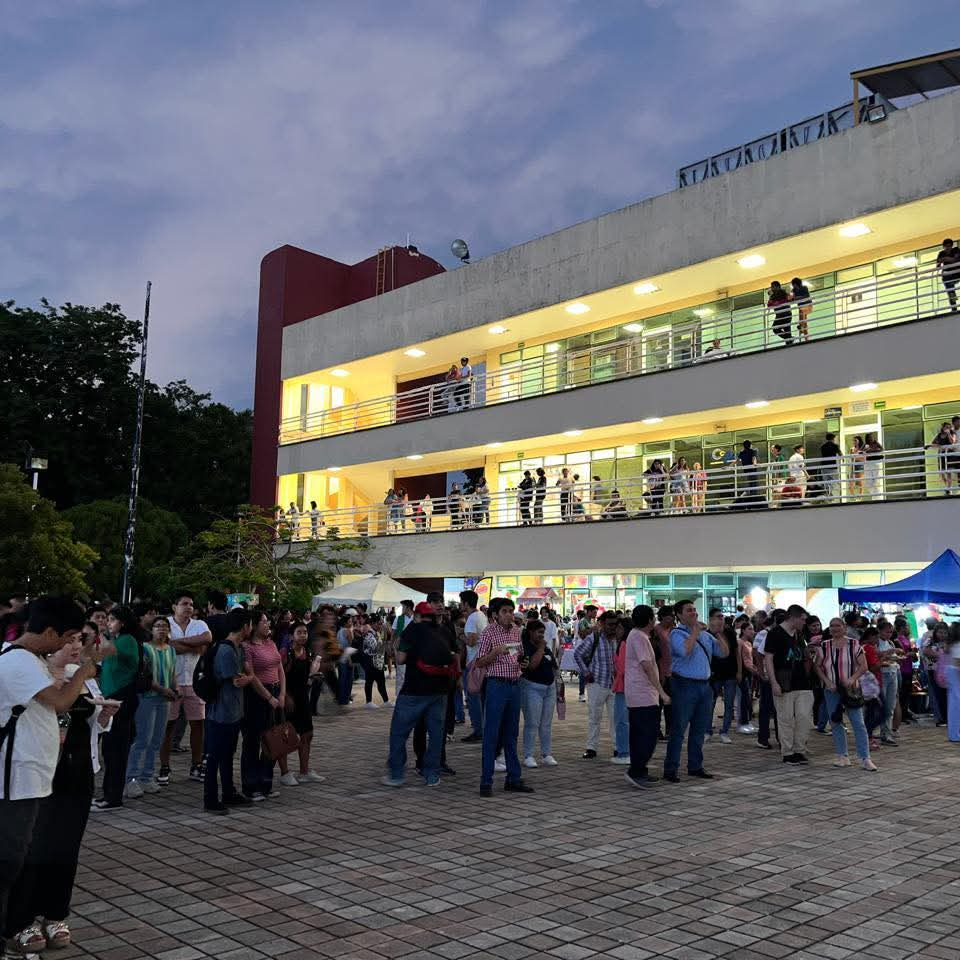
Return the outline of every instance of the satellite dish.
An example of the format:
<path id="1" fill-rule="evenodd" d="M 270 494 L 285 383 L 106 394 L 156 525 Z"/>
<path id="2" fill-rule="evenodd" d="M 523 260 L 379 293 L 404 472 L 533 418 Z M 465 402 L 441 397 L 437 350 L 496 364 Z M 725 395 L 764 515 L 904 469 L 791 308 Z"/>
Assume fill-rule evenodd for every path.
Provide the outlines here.
<path id="1" fill-rule="evenodd" d="M 470 257 L 469 249 L 466 241 L 461 239 L 455 239 L 451 245 L 451 251 L 455 257 L 461 260 L 465 264 L 469 263 Z"/>

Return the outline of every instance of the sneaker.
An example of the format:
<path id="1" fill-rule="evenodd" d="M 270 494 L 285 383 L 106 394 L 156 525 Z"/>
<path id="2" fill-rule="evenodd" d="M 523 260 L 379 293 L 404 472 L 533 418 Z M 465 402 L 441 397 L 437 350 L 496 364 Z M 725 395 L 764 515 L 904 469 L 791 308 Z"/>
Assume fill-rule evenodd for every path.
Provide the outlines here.
<path id="1" fill-rule="evenodd" d="M 388 701 L 382 704 L 383 708 L 391 709 L 394 707 L 394 703 L 392 701 Z"/>
<path id="2" fill-rule="evenodd" d="M 457 771 L 445 763 L 439 767 L 439 771 L 440 775 L 445 776 L 455 776 Z"/>
<path id="3" fill-rule="evenodd" d="M 506 772 L 506 764 L 502 754 L 496 758 L 494 768 L 495 772 Z"/>
<path id="4" fill-rule="evenodd" d="M 523 762 L 523 765 L 528 768 L 537 768 L 538 766 L 537 762 L 533 756 L 526 756 Z"/>
<path id="5" fill-rule="evenodd" d="M 228 806 L 247 806 L 253 803 L 252 799 L 240 793 L 224 798 L 223 803 Z"/>
<path id="6" fill-rule="evenodd" d="M 595 759 L 597 755 L 596 751 L 591 749 L 586 749 L 583 754 L 581 758 L 586 760 Z"/>
<path id="7" fill-rule="evenodd" d="M 126 785 L 123 793 L 124 799 L 138 799 L 142 797 L 144 793 L 142 788 L 136 779 L 131 779 Z"/>
<path id="8" fill-rule="evenodd" d="M 862 766 L 863 770 L 870 772 L 875 772 L 879 769 L 877 767 L 870 758 L 867 758 L 862 761 Z"/>
<path id="9" fill-rule="evenodd" d="M 488 784 L 481 784 L 479 793 L 483 797 L 492 797 L 492 785 Z"/>
<path id="10" fill-rule="evenodd" d="M 170 767 L 161 767 L 155 782 L 161 786 L 169 785 L 170 780 Z"/>
<path id="11" fill-rule="evenodd" d="M 433 776 L 429 778 L 425 778 L 425 786 L 430 787 L 437 787 L 440 783 L 440 776 Z"/>
<path id="12" fill-rule="evenodd" d="M 277 800 L 280 796 L 279 792 L 275 790 L 271 790 L 271 791 L 264 794 L 263 795 L 266 800 Z"/>
<path id="13" fill-rule="evenodd" d="M 250 801 L 256 803 L 260 802 L 264 802 L 266 798 L 264 794 L 260 792 L 252 792 L 248 797 Z"/>
<path id="14" fill-rule="evenodd" d="M 279 779 L 280 784 L 284 786 L 295 786 L 299 785 L 299 781 L 296 775 L 292 771 L 282 775 Z"/>
<path id="15" fill-rule="evenodd" d="M 104 799 L 100 799 L 92 802 L 91 807 L 91 811 L 102 811 L 122 808 L 122 802 L 111 802 Z"/>
<path id="16" fill-rule="evenodd" d="M 738 733 L 743 734 L 750 734 L 756 731 L 748 724 L 741 724 L 736 728 Z"/>
<path id="17" fill-rule="evenodd" d="M 796 764 L 799 762 L 796 754 L 791 754 L 782 758 L 782 762 L 786 764 Z"/>
<path id="18" fill-rule="evenodd" d="M 216 803 L 218 804 L 207 805 L 205 804 L 203 808 L 205 812 L 216 815 L 225 815 L 229 813 L 229 808 L 223 803 Z"/>
<path id="19" fill-rule="evenodd" d="M 836 757 L 832 765 L 839 768 L 844 767 L 851 767 L 851 762 L 848 756 L 845 755 Z"/>
<path id="20" fill-rule="evenodd" d="M 634 778 L 627 770 L 624 774 L 624 780 L 633 787 L 640 788 L 646 788 L 651 786 L 658 781 L 651 778 L 645 777 Z"/>
<path id="21" fill-rule="evenodd" d="M 806 755 L 798 752 L 794 754 L 794 758 L 796 763 L 801 764 L 805 764 L 809 762 L 809 761 Z"/>
<path id="22" fill-rule="evenodd" d="M 587 701 L 585 696 L 584 695 L 580 695 L 577 700 L 581 703 L 586 703 Z"/>
<path id="23" fill-rule="evenodd" d="M 482 742 L 482 734 L 476 733 L 472 733 L 469 735 L 461 738 L 460 741 L 462 743 L 478 743 Z"/>
<path id="24" fill-rule="evenodd" d="M 704 738 L 703 742 L 706 743 L 710 742 L 713 736 L 713 734 L 711 733 L 707 733 L 704 737 Z"/>
<path id="25" fill-rule="evenodd" d="M 759 749 L 770 750 L 772 749 L 771 743 L 767 742 L 758 741 L 756 745 Z"/>
<path id="26" fill-rule="evenodd" d="M 631 762 L 630 755 L 618 755 L 611 758 L 610 762 L 616 765 L 625 765 L 629 766 Z"/>
<path id="27" fill-rule="evenodd" d="M 379 709 L 380 705 L 375 703 L 371 701 L 365 704 L 365 709 Z"/>
<path id="28" fill-rule="evenodd" d="M 695 771 L 688 771 L 688 776 L 701 779 L 708 779 L 706 780 L 714 779 L 714 775 L 709 773 L 702 768 Z"/>
<path id="29" fill-rule="evenodd" d="M 534 789 L 528 785 L 522 780 L 511 781 L 507 781 L 504 786 L 504 792 L 533 793 Z"/>
<path id="30" fill-rule="evenodd" d="M 900 745 L 895 739 L 891 738 L 882 738 L 880 742 L 884 746 L 891 746 L 895 747 Z"/>
<path id="31" fill-rule="evenodd" d="M 731 744 L 733 742 L 731 738 L 726 733 L 721 733 L 719 737 L 721 743 L 727 744 Z"/>
<path id="32" fill-rule="evenodd" d="M 550 767 L 554 767 L 558 765 L 558 761 L 551 755 L 546 755 L 541 758 L 541 763 L 545 766 Z"/>
<path id="33" fill-rule="evenodd" d="M 388 775 L 381 778 L 381 784 L 385 786 L 396 788 L 402 787 L 404 784 L 403 778 L 395 778 Z"/>
<path id="34" fill-rule="evenodd" d="M 140 786 L 143 794 L 154 794 L 160 792 L 161 788 L 157 782 L 153 781 L 144 781 Z"/>
<path id="35" fill-rule="evenodd" d="M 202 767 L 200 764 L 191 765 L 189 775 L 189 779 L 193 781 L 204 781 L 204 775 Z"/>
<path id="36" fill-rule="evenodd" d="M 297 777 L 299 784 L 308 783 L 316 783 L 323 782 L 326 778 L 312 770 L 310 770 L 305 774 L 299 774 Z"/>

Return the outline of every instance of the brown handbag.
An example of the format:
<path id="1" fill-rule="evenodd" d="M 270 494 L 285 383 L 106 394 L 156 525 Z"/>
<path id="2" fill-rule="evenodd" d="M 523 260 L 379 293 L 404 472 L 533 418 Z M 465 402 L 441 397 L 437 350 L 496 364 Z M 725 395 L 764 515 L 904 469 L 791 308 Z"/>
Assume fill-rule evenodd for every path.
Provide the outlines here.
<path id="1" fill-rule="evenodd" d="M 275 761 L 297 750 L 299 745 L 299 737 L 291 723 L 283 719 L 282 711 L 276 711 L 280 721 L 263 733 L 261 739 L 261 755 Z"/>

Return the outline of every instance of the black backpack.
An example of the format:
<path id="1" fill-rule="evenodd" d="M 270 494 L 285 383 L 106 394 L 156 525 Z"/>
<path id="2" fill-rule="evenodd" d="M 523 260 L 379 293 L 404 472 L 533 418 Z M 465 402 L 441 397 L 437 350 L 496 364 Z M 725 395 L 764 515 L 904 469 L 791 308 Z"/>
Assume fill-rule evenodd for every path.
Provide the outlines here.
<path id="1" fill-rule="evenodd" d="M 133 682 L 134 688 L 137 693 L 145 693 L 152 690 L 154 680 L 152 667 L 150 663 L 147 659 L 144 652 L 144 641 L 137 635 L 136 639 L 138 650 L 138 664 Z"/>
<path id="2" fill-rule="evenodd" d="M 218 700 L 221 682 L 216 679 L 214 667 L 216 652 L 223 640 L 210 644 L 202 654 L 195 667 L 192 679 L 192 686 L 195 693 L 206 703 L 212 703 Z"/>

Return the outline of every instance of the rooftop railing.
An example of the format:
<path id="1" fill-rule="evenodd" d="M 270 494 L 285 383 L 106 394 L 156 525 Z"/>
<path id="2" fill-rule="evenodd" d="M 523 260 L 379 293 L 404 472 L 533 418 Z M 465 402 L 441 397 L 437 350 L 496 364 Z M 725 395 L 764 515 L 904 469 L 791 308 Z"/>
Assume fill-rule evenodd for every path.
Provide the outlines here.
<path id="1" fill-rule="evenodd" d="M 599 522 L 692 514 L 711 514 L 753 510 L 786 510 L 821 506 L 912 499 L 960 492 L 960 449 L 936 448 L 913 448 L 874 453 L 852 454 L 831 458 L 798 458 L 746 466 L 737 461 L 703 470 L 662 461 L 665 472 L 606 482 L 577 482 L 557 486 L 558 478 L 550 477 L 546 486 L 492 493 L 454 493 L 444 498 L 400 501 L 350 509 L 286 515 L 277 524 L 281 539 L 306 539 L 336 528 L 339 536 L 386 536 L 567 523 Z"/>
<path id="2" fill-rule="evenodd" d="M 463 380 L 436 383 L 378 398 L 314 412 L 305 411 L 281 421 L 279 442 L 286 444 L 438 416 L 559 392 L 564 390 L 664 371 L 788 346 L 941 315 L 951 309 L 952 301 L 935 266 L 905 268 L 881 277 L 812 292 L 808 307 L 797 300 L 774 307 L 760 306 L 720 312 L 705 307 L 689 322 L 649 327 L 642 321 L 626 325 L 637 328 L 631 336 L 581 350 L 565 350 L 558 344 L 552 353 L 548 344 L 541 358 L 518 362 Z"/>

